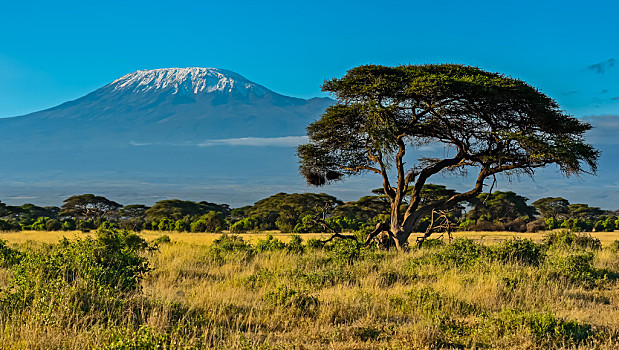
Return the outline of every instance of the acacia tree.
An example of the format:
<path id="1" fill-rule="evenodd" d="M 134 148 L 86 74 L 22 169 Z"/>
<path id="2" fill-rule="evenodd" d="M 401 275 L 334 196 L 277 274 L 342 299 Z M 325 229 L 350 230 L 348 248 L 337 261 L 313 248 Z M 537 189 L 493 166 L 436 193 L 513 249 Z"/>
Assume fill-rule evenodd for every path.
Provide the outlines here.
<path id="1" fill-rule="evenodd" d="M 93 194 L 84 194 L 72 196 L 64 200 L 64 203 L 61 208 L 59 215 L 72 217 L 77 219 L 90 220 L 88 219 L 97 220 L 116 212 L 122 205 L 118 203 L 101 196 L 97 196 Z"/>
<path id="2" fill-rule="evenodd" d="M 403 250 L 418 220 L 436 210 L 443 210 L 482 193 L 485 180 L 499 173 L 532 175 L 535 169 L 555 163 L 566 176 L 588 172 L 595 173 L 599 151 L 584 142 L 584 134 L 591 126 L 564 113 L 554 100 L 522 81 L 473 67 L 453 64 L 435 65 L 410 65 L 394 67 L 370 65 L 353 68 L 342 78 L 326 81 L 322 87 L 323 91 L 331 92 L 339 102 L 328 108 L 321 118 L 307 127 L 309 143 L 299 146 L 297 153 L 300 160 L 300 172 L 310 185 L 321 186 L 348 176 L 369 172 L 381 175 L 383 191 L 390 201 L 390 219 L 369 235 L 385 231 L 398 249 Z M 461 174 L 475 173 L 475 181 L 470 190 L 425 205 L 420 202 L 423 186 L 430 177 L 444 171 L 455 171 Z M 445 156 L 440 158 L 425 157 L 415 161 L 406 156 L 407 150 L 429 144 L 443 144 Z M 413 187 L 408 201 L 403 201 L 409 186 Z"/>

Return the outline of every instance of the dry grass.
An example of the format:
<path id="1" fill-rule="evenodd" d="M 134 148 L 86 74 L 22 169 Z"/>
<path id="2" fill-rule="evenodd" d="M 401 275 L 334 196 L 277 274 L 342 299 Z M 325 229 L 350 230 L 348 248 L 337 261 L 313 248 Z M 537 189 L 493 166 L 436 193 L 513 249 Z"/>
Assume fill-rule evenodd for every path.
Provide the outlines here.
<path id="1" fill-rule="evenodd" d="M 225 252 L 220 255 L 214 254 L 211 245 L 220 234 L 142 232 L 141 236 L 150 241 L 166 233 L 173 243 L 160 245 L 158 251 L 147 253 L 153 269 L 142 282 L 142 291 L 126 304 L 138 303 L 140 324 L 122 321 L 116 325 L 101 323 L 86 327 L 75 324 L 46 323 L 36 310 L 25 310 L 16 318 L 0 318 L 0 348 L 60 348 L 67 349 L 100 348 L 114 342 L 118 349 L 141 348 L 119 345 L 118 339 L 124 339 L 124 344 L 139 342 L 143 348 L 150 348 L 162 334 L 169 340 L 158 343 L 183 347 L 231 349 L 269 348 L 286 349 L 373 349 L 508 348 L 512 349 L 581 348 L 614 349 L 619 347 L 619 254 L 608 249 L 595 252 L 594 268 L 600 273 L 591 280 L 578 280 L 555 274 L 552 258 L 584 253 L 577 250 L 549 249 L 547 260 L 538 267 L 512 262 L 499 262 L 486 258 L 471 258 L 461 264 L 452 264 L 440 254 L 447 248 L 430 248 L 402 253 L 361 250 L 361 255 L 351 260 L 337 260 L 348 251 L 338 245 L 332 250 L 309 250 L 301 254 L 281 250 L 259 253 Z M 18 245 L 41 235 L 39 241 L 52 243 L 68 233 L 25 232 L 29 238 L 22 239 L 16 234 L 0 234 L 0 238 Z M 465 232 L 456 234 L 491 244 L 516 236 L 508 232 Z M 606 245 L 619 237 L 618 232 L 593 234 Z M 0 289 L 7 288 L 10 270 L 0 268 Z M 266 237 L 266 233 L 241 235 L 245 240 L 254 243 Z M 591 326 L 591 335 L 582 341 L 573 333 Z M 516 235 L 539 240 L 543 233 Z M 274 234 L 276 238 L 287 242 L 288 235 Z M 320 235 L 301 235 L 305 239 Z"/>
<path id="2" fill-rule="evenodd" d="M 84 233 L 80 231 L 21 231 L 17 232 L 0 232 L 0 239 L 7 241 L 14 244 L 20 244 L 30 241 L 49 243 L 55 243 L 64 238 L 72 239 L 78 237 L 92 236 L 92 233 Z M 503 231 L 484 232 L 472 231 L 459 231 L 452 234 L 454 238 L 466 238 L 486 244 L 494 244 L 514 237 L 530 239 L 537 242 L 543 241 L 545 235 L 544 231 L 533 233 L 523 233 Z M 222 233 L 194 233 L 171 231 L 156 231 L 144 230 L 139 235 L 148 241 L 151 241 L 163 235 L 169 236 L 172 241 L 201 245 L 209 245 Z M 277 231 L 266 231 L 258 233 L 244 233 L 238 235 L 248 242 L 254 244 L 260 239 L 264 239 L 268 234 L 284 242 L 288 242 L 290 234 L 284 233 Z M 611 232 L 593 232 L 589 234 L 594 237 L 600 239 L 603 245 L 607 245 L 616 240 L 619 240 L 619 230 Z M 326 233 L 312 233 L 310 234 L 301 234 L 304 240 L 315 238 L 323 239 L 331 236 Z M 412 235 L 409 241 L 414 243 L 417 237 L 422 235 Z M 440 237 L 440 235 L 436 234 L 430 238 Z"/>

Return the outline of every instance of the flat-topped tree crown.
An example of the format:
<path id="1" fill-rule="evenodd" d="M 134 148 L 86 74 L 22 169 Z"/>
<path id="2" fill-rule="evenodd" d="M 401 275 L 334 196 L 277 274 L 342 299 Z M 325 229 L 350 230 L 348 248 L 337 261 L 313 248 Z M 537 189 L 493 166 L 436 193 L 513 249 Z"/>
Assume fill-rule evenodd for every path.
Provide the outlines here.
<path id="1" fill-rule="evenodd" d="M 485 179 L 498 173 L 516 174 L 521 173 L 532 174 L 536 168 L 556 164 L 565 175 L 595 173 L 599 151 L 584 141 L 584 134 L 591 126 L 563 112 L 555 101 L 527 83 L 497 73 L 487 72 L 475 67 L 452 64 L 428 65 L 390 67 L 369 65 L 352 68 L 343 78 L 326 81 L 322 90 L 330 92 L 338 99 L 338 103 L 328 108 L 321 118 L 307 127 L 309 143 L 299 146 L 300 171 L 309 184 L 319 186 L 363 172 L 373 172 L 382 176 L 384 193 L 390 198 L 392 211 L 389 231 L 398 247 L 405 244 L 417 220 L 435 209 L 445 209 L 482 192 Z M 427 179 L 433 175 L 448 170 L 478 174 L 470 190 L 427 205 L 420 204 L 420 193 Z M 443 144 L 446 150 L 443 158 L 424 158 L 414 161 L 405 158 L 406 149 L 428 144 Z M 413 187 L 408 204 L 403 212 L 400 208 L 409 186 Z"/>

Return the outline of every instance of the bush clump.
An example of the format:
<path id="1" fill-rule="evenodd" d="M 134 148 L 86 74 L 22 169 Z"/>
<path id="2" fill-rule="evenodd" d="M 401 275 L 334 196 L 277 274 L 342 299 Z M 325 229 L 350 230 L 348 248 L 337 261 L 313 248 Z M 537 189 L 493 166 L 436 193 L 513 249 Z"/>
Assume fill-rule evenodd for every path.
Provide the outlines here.
<path id="1" fill-rule="evenodd" d="M 517 263 L 534 266 L 539 266 L 544 260 L 546 256 L 546 246 L 542 244 L 538 244 L 529 239 L 523 239 L 514 238 L 506 240 L 491 248 L 494 259 L 504 263 Z"/>
<path id="2" fill-rule="evenodd" d="M 586 233 L 576 233 L 571 230 L 560 230 L 548 233 L 545 237 L 545 243 L 549 246 L 558 248 L 579 249 L 583 249 L 600 250 L 602 247 L 600 240 Z"/>
<path id="3" fill-rule="evenodd" d="M 482 322 L 480 329 L 498 338 L 511 336 L 519 331 L 523 330 L 527 333 L 533 336 L 537 343 L 556 342 L 570 343 L 576 345 L 591 337 L 593 333 L 591 325 L 583 324 L 573 320 L 569 321 L 558 317 L 549 311 L 541 312 L 537 312 L 533 311 L 527 312 L 512 310 L 503 310 L 499 313 L 491 316 L 486 316 Z"/>
<path id="4" fill-rule="evenodd" d="M 12 248 L 7 245 L 6 241 L 0 239 L 0 267 L 5 268 L 10 267 L 16 264 L 20 261 L 22 257 L 22 253 L 17 250 Z"/>

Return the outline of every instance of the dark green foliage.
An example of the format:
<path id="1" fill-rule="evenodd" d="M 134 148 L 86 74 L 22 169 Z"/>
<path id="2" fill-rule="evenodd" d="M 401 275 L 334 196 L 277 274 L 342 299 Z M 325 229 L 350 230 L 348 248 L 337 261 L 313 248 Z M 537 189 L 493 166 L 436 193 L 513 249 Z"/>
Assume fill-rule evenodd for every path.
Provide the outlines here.
<path id="1" fill-rule="evenodd" d="M 160 221 L 166 219 L 177 221 L 182 219 L 187 216 L 196 218 L 212 211 L 221 213 L 225 217 L 231 214 L 228 205 L 224 204 L 220 205 L 207 202 L 194 202 L 175 199 L 171 200 L 163 200 L 158 202 L 152 207 L 144 211 L 146 215 L 145 220 L 149 222 L 156 221 Z"/>
<path id="2" fill-rule="evenodd" d="M 567 248 L 588 249 L 599 250 L 602 246 L 600 240 L 588 234 L 576 233 L 570 230 L 559 230 L 548 233 L 545 237 L 545 243 L 550 246 L 558 248 Z"/>
<path id="3" fill-rule="evenodd" d="M 167 235 L 163 235 L 159 237 L 155 239 L 154 239 L 152 243 L 157 246 L 160 245 L 164 244 L 171 243 L 171 240 L 169 236 Z"/>
<path id="4" fill-rule="evenodd" d="M 305 193 L 301 194 L 297 193 L 289 194 L 283 193 L 279 193 L 256 202 L 253 206 L 244 207 L 233 213 L 244 219 L 239 219 L 242 224 L 236 223 L 231 226 L 231 230 L 235 232 L 241 232 L 257 230 L 271 230 L 278 229 L 284 232 L 303 232 L 303 229 L 295 230 L 296 226 L 301 223 L 302 219 L 308 215 L 312 217 L 321 214 L 323 209 L 328 211 L 341 202 L 334 197 L 326 194 Z"/>
<path id="5" fill-rule="evenodd" d="M 324 245 L 322 241 L 318 239 L 314 238 L 311 238 L 307 240 L 306 247 L 312 249 L 319 249 L 323 247 Z"/>
<path id="6" fill-rule="evenodd" d="M 191 223 L 191 232 L 222 232 L 225 223 L 223 214 L 219 212 L 211 211 L 206 214 L 202 215 L 199 219 Z"/>
<path id="7" fill-rule="evenodd" d="M 361 250 L 364 249 L 363 244 L 357 240 L 347 239 L 337 239 L 327 243 L 323 248 L 328 251 L 328 255 L 331 261 L 335 262 L 339 264 L 351 264 L 357 260 L 362 256 Z"/>
<path id="8" fill-rule="evenodd" d="M 560 255 L 553 255 L 551 260 L 550 258 L 548 262 L 550 277 L 563 279 L 575 283 L 590 286 L 598 276 L 597 270 L 594 268 L 593 264 L 594 254 L 591 252 L 578 252 L 576 253 L 571 253 L 564 256 Z"/>
<path id="9" fill-rule="evenodd" d="M 224 252 L 245 251 L 251 249 L 251 245 L 250 245 L 243 240 L 241 236 L 233 235 L 222 234 L 220 237 L 215 240 L 211 246 L 211 249 L 219 250 Z"/>
<path id="10" fill-rule="evenodd" d="M 62 229 L 62 223 L 54 219 L 49 219 L 45 224 L 45 229 L 48 231 L 57 231 Z"/>
<path id="11" fill-rule="evenodd" d="M 303 253 L 304 251 L 303 241 L 301 237 L 302 236 L 300 236 L 296 234 L 292 234 L 291 236 L 290 234 L 290 240 L 286 245 L 286 249 L 288 252 L 297 253 Z"/>
<path id="12" fill-rule="evenodd" d="M 523 239 L 513 238 L 511 239 L 505 240 L 497 245 L 492 247 L 492 255 L 495 259 L 504 263 L 518 263 L 528 265 L 539 266 L 544 261 L 546 254 L 546 245 L 536 243 L 529 239 Z"/>
<path id="13" fill-rule="evenodd" d="M 573 344 L 578 344 L 592 336 L 593 332 L 591 325 L 580 323 L 576 321 L 568 321 L 555 315 L 548 311 L 540 313 L 535 311 L 527 312 L 511 310 L 503 310 L 498 314 L 484 317 L 481 326 L 482 331 L 489 333 L 496 337 L 508 337 L 520 329 L 524 327 L 530 334 L 534 336 L 537 342 L 567 342 Z"/>
<path id="14" fill-rule="evenodd" d="M 259 239 L 257 244 L 255 248 L 257 252 L 261 253 L 262 252 L 268 252 L 272 251 L 283 250 L 286 246 L 287 245 L 272 236 L 270 233 L 265 239 Z"/>
<path id="15" fill-rule="evenodd" d="M 569 201 L 563 198 L 559 197 L 545 197 L 533 202 L 533 206 L 536 208 L 543 218 L 548 219 L 553 218 L 559 220 L 567 218 L 569 215 Z"/>
<path id="16" fill-rule="evenodd" d="M 609 248 L 612 252 L 617 253 L 619 252 L 619 240 L 615 240 L 610 244 Z"/>
<path id="17" fill-rule="evenodd" d="M 81 220 L 76 220 L 75 224 L 75 228 L 83 232 L 88 232 L 93 229 L 95 229 L 95 223 L 91 220 L 85 220 L 87 221 Z"/>
<path id="18" fill-rule="evenodd" d="M 250 218 L 243 218 L 230 226 L 230 231 L 233 233 L 244 233 L 249 231 L 253 231 L 258 229 L 258 222 L 256 219 Z"/>
<path id="19" fill-rule="evenodd" d="M 12 248 L 7 245 L 6 241 L 0 240 L 0 267 L 5 268 L 10 267 L 16 264 L 20 261 L 22 257 L 22 253 L 17 250 Z"/>
<path id="20" fill-rule="evenodd" d="M 254 248 L 239 236 L 235 235 L 228 235 L 224 233 L 218 238 L 217 238 L 209 248 L 208 253 L 208 257 L 217 263 L 222 264 L 229 258 L 247 261 L 254 256 L 255 252 Z"/>
<path id="21" fill-rule="evenodd" d="M 146 259 L 139 254 L 146 246 L 144 240 L 128 231 L 102 230 L 97 233 L 97 238 L 78 239 L 74 241 L 63 240 L 42 250 L 28 251 L 13 268 L 13 275 L 8 289 L 1 294 L 0 299 L 8 311 L 20 313 L 26 310 L 48 316 L 48 322 L 68 322 L 72 318 L 84 318 L 84 325 L 98 322 L 107 323 L 106 318 L 111 317 L 110 322 L 119 322 L 122 314 L 128 312 L 127 308 L 140 288 L 140 281 L 146 272 L 150 270 Z M 86 316 L 92 313 L 98 313 L 102 319 L 91 319 Z M 64 312 L 68 308 L 72 309 L 70 313 Z M 129 315 L 133 314 L 134 310 L 129 310 Z"/>
<path id="22" fill-rule="evenodd" d="M 473 265 L 482 258 L 489 255 L 489 248 L 470 239 L 458 238 L 443 248 L 432 252 L 430 256 L 433 261 L 439 264 L 443 264 L 453 266 L 468 266 Z"/>
<path id="23" fill-rule="evenodd" d="M 17 231 L 21 230 L 21 226 L 17 222 L 10 220 L 6 220 L 0 219 L 0 231 Z"/>
<path id="24" fill-rule="evenodd" d="M 83 220 L 97 220 L 103 217 L 117 216 L 117 210 L 123 206 L 118 203 L 101 196 L 96 196 L 93 194 L 84 194 L 68 197 L 70 198 L 65 199 L 59 215 L 63 217 L 70 217 Z"/>
<path id="25" fill-rule="evenodd" d="M 521 217 L 525 217 L 532 218 L 536 212 L 534 207 L 526 204 L 527 198 L 520 196 L 510 191 L 506 192 L 496 191 L 489 194 L 484 192 L 471 200 L 473 207 L 466 216 L 474 220 L 481 220 L 491 222 L 497 220 L 503 222 L 513 221 Z"/>

